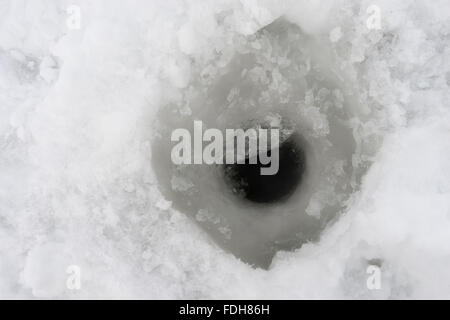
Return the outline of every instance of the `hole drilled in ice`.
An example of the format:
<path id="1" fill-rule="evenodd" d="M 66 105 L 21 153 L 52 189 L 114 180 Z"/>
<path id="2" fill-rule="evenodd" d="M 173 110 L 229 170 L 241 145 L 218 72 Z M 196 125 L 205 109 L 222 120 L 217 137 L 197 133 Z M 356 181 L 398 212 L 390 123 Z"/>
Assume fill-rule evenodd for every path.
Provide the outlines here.
<path id="1" fill-rule="evenodd" d="M 277 251 L 299 248 L 305 243 L 317 240 L 328 223 L 336 218 L 345 205 L 345 201 L 358 183 L 359 175 L 351 163 L 357 147 L 350 123 L 354 103 L 345 92 L 345 86 L 336 74 L 338 67 L 334 66 L 325 49 L 301 31 L 299 27 L 280 18 L 250 37 L 239 36 L 227 47 L 226 53 L 193 63 L 190 84 L 184 89 L 178 89 L 173 102 L 161 108 L 158 118 L 159 127 L 153 143 L 152 160 L 161 191 L 176 209 L 191 217 L 223 248 L 242 260 L 257 267 L 268 268 Z M 260 168 L 243 165 L 209 165 L 205 164 L 178 166 L 171 162 L 171 132 L 177 128 L 186 128 L 193 135 L 193 123 L 197 120 L 203 121 L 205 127 L 218 129 L 223 132 L 227 129 L 245 129 L 258 123 L 288 131 L 286 139 L 281 141 L 279 175 L 263 177 L 254 175 Z"/>

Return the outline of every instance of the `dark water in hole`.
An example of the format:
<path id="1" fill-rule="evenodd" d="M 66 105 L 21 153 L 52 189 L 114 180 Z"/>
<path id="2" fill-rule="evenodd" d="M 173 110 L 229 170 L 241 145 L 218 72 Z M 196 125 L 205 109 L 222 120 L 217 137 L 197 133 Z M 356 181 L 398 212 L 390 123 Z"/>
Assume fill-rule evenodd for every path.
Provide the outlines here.
<path id="1" fill-rule="evenodd" d="M 300 184 L 304 173 L 306 169 L 306 159 L 304 151 L 300 146 L 297 140 L 297 135 L 292 135 L 290 138 L 283 142 L 279 148 L 279 169 L 277 173 L 273 175 L 262 175 L 260 168 L 269 166 L 264 166 L 258 160 L 256 164 L 250 164 L 248 157 L 245 164 L 228 164 L 223 166 L 225 180 L 227 184 L 232 190 L 235 195 L 251 202 L 269 204 L 277 203 L 288 199 L 294 192 Z"/>

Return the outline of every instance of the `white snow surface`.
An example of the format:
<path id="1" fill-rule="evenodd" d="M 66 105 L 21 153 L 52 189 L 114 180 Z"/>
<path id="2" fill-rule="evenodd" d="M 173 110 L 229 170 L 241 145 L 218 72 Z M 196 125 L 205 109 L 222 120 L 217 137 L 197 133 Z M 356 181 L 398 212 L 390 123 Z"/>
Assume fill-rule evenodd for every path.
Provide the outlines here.
<path id="1" fill-rule="evenodd" d="M 446 0 L 280 1 L 95 0 L 91 1 L 38 0 L 0 0 L 0 298 L 54 298 L 71 299 L 92 298 L 185 299 L 251 298 L 275 299 L 324 298 L 337 299 L 450 298 L 450 2 Z M 360 93 L 361 118 L 354 118 L 361 140 L 370 140 L 373 133 L 382 138 L 358 192 L 352 195 L 349 205 L 338 220 L 326 229 L 318 242 L 305 245 L 294 252 L 279 252 L 269 270 L 254 269 L 218 247 L 203 230 L 161 196 L 150 161 L 152 132 L 156 111 L 188 85 L 193 75 L 190 60 L 206 60 L 215 52 L 227 53 L 226 41 L 234 34 L 250 35 L 281 16 L 297 24 L 309 35 L 326 40 Z M 381 264 L 381 290 L 368 290 L 366 269 L 372 260 Z M 81 271 L 81 289 L 72 291 L 66 286 L 67 266 L 78 265 Z M 366 9 L 373 4 L 380 8 L 380 30 L 368 30 Z M 67 26 L 69 5 L 81 8 L 81 28 L 75 31 Z"/>

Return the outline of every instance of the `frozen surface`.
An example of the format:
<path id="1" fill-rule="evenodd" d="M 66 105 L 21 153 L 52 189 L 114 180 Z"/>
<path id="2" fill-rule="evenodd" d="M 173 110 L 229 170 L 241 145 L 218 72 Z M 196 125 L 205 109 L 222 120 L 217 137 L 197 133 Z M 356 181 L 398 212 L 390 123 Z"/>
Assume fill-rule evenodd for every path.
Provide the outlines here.
<path id="1" fill-rule="evenodd" d="M 450 3 L 446 1 L 286 1 L 281 5 L 277 1 L 107 1 L 0 0 L 0 298 L 426 298 L 450 298 L 450 53 Z M 231 41 L 235 35 L 250 36 L 283 15 L 330 49 L 331 55 L 323 59 L 339 66 L 345 76 L 346 90 L 355 93 L 356 106 L 350 124 L 357 149 L 352 165 L 367 167 L 359 191 L 352 194 L 346 209 L 337 221 L 322 232 L 320 240 L 306 245 L 294 252 L 279 252 L 268 270 L 254 269 L 218 247 L 212 239 L 187 216 L 173 209 L 172 203 L 161 195 L 151 164 L 152 154 L 151 142 L 158 108 L 178 99 L 187 92 L 197 73 L 196 66 L 220 56 L 219 62 L 232 58 Z M 380 290 L 368 290 L 366 268 L 375 261 L 381 267 L 382 285 Z M 78 266 L 81 271 L 81 289 L 71 291 L 66 285 L 68 266 Z M 380 9 L 380 28 L 374 28 L 366 9 L 374 5 Z M 74 4 L 81 9 L 80 29 L 74 29 L 73 12 L 68 14 L 65 10 Z M 221 71 L 219 65 L 204 71 L 210 74 Z M 173 181 L 177 187 L 186 188 L 181 181 Z M 339 92 L 334 92 L 336 99 L 343 100 Z"/>

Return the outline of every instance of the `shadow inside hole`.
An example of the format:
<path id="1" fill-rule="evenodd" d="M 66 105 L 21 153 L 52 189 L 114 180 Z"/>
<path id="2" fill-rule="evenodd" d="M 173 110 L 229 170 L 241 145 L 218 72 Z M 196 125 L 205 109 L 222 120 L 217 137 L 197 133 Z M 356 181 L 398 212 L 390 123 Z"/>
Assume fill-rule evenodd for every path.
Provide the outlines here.
<path id="1" fill-rule="evenodd" d="M 292 195 L 301 183 L 306 167 L 306 159 L 305 152 L 299 143 L 298 134 L 294 134 L 281 144 L 278 149 L 279 157 L 279 164 L 278 171 L 273 175 L 261 175 L 261 168 L 270 166 L 270 164 L 264 165 L 258 160 L 256 164 L 251 164 L 248 157 L 245 164 L 227 164 L 223 166 L 224 179 L 227 185 L 231 190 L 233 194 L 244 200 L 255 203 L 266 204 L 273 204 L 288 200 Z M 268 152 L 270 156 L 276 149 Z"/>

